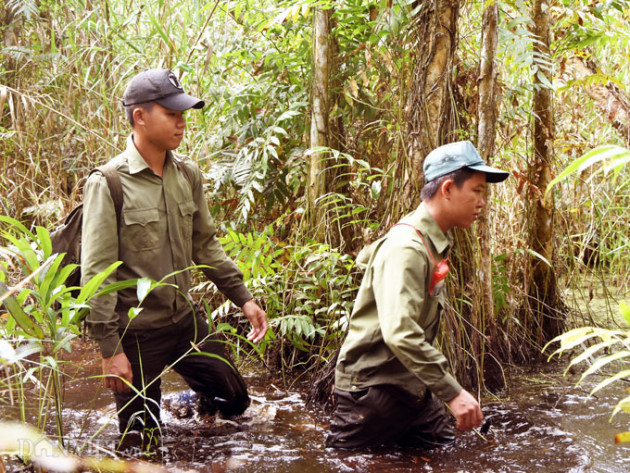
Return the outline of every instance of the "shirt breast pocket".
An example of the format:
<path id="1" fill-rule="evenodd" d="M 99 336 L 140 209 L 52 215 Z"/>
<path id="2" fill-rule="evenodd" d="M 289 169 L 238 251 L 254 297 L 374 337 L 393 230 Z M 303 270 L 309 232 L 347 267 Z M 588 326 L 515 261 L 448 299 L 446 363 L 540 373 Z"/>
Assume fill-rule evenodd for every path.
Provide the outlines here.
<path id="1" fill-rule="evenodd" d="M 125 226 L 125 237 L 124 244 L 129 247 L 132 251 L 145 251 L 154 249 L 160 247 L 160 214 L 157 208 L 149 209 L 130 209 L 124 210 L 123 215 Z"/>

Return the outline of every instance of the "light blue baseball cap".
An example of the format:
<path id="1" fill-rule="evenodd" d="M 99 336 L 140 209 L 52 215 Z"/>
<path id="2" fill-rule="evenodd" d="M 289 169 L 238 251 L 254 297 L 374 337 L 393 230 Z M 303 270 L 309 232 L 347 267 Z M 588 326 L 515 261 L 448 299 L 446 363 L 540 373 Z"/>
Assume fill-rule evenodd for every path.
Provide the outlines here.
<path id="1" fill-rule="evenodd" d="M 443 145 L 430 152 L 426 157 L 424 161 L 423 168 L 425 178 L 425 182 L 429 182 L 437 178 L 466 167 L 486 174 L 486 182 L 491 183 L 496 183 L 501 182 L 508 178 L 511 173 L 488 166 L 483 160 L 474 146 L 470 141 L 460 141 Z"/>

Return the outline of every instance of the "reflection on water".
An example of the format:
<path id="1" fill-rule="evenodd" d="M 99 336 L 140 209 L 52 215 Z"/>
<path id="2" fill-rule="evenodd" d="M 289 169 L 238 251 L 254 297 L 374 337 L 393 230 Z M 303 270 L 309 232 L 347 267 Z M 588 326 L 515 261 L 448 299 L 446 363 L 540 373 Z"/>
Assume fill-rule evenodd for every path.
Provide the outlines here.
<path id="1" fill-rule="evenodd" d="M 611 424 L 607 421 L 620 393 L 611 392 L 587 401 L 587 389 L 573 387 L 568 380 L 552 372 L 513 370 L 510 376 L 511 395 L 508 399 L 484 403 L 484 414 L 491 419 L 491 426 L 485 440 L 473 433 L 459 434 L 456 445 L 435 451 L 381 449 L 359 452 L 338 451 L 323 448 L 328 418 L 305 408 L 300 392 L 284 392 L 270 379 L 262 379 L 253 374 L 248 377 L 253 404 L 237 422 L 219 419 L 201 419 L 194 415 L 164 412 L 165 433 L 158 453 L 170 472 L 277 472 L 281 473 L 372 472 L 438 472 L 442 473 L 491 472 L 574 472 L 629 473 L 630 448 L 614 444 L 614 433 L 628 430 L 627 415 L 619 414 Z M 116 436 L 115 415 L 112 396 L 100 388 L 100 380 L 88 376 L 97 374 L 100 365 L 94 348 L 87 346 L 83 355 L 72 355 L 84 361 L 67 383 L 64 402 L 70 448 L 91 454 L 111 454 Z M 176 399 L 185 386 L 177 376 L 169 374 L 164 380 L 165 401 Z"/>

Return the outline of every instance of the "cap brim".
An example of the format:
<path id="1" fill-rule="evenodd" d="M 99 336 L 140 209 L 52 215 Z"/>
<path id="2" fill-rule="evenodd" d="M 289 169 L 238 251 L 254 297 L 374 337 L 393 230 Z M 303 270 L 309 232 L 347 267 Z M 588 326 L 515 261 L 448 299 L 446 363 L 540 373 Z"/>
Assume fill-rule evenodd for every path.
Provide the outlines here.
<path id="1" fill-rule="evenodd" d="M 171 95 L 161 99 L 155 100 L 155 102 L 162 106 L 171 110 L 184 111 L 192 108 L 199 109 L 203 108 L 205 104 L 203 100 L 193 97 L 183 93 Z"/>
<path id="2" fill-rule="evenodd" d="M 467 166 L 471 169 L 482 172 L 486 174 L 486 182 L 491 183 L 497 183 L 501 182 L 505 180 L 510 176 L 509 172 L 504 171 L 488 166 L 484 164 L 479 164 L 477 165 Z"/>

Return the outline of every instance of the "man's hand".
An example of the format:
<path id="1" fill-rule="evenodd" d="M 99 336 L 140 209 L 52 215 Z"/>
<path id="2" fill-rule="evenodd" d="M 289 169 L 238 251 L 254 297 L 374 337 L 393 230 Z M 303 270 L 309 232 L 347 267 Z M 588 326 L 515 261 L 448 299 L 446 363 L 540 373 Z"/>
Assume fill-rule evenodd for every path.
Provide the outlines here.
<path id="1" fill-rule="evenodd" d="M 478 402 L 469 392 L 462 390 L 457 396 L 447 403 L 452 413 L 456 419 L 456 428 L 460 430 L 470 430 L 480 425 L 483 419 L 483 415 Z"/>
<path id="2" fill-rule="evenodd" d="M 265 311 L 256 304 L 253 300 L 249 300 L 243 305 L 241 309 L 244 314 L 249 320 L 252 325 L 252 331 L 248 334 L 247 339 L 256 343 L 262 340 L 267 332 L 268 328 L 268 324 Z"/>
<path id="3" fill-rule="evenodd" d="M 130 392 L 130 388 L 123 380 L 123 379 L 132 384 L 133 378 L 131 365 L 124 352 L 122 352 L 108 358 L 103 358 L 102 363 L 104 378 L 104 386 L 107 388 L 112 390 L 116 393 L 125 393 Z"/>

